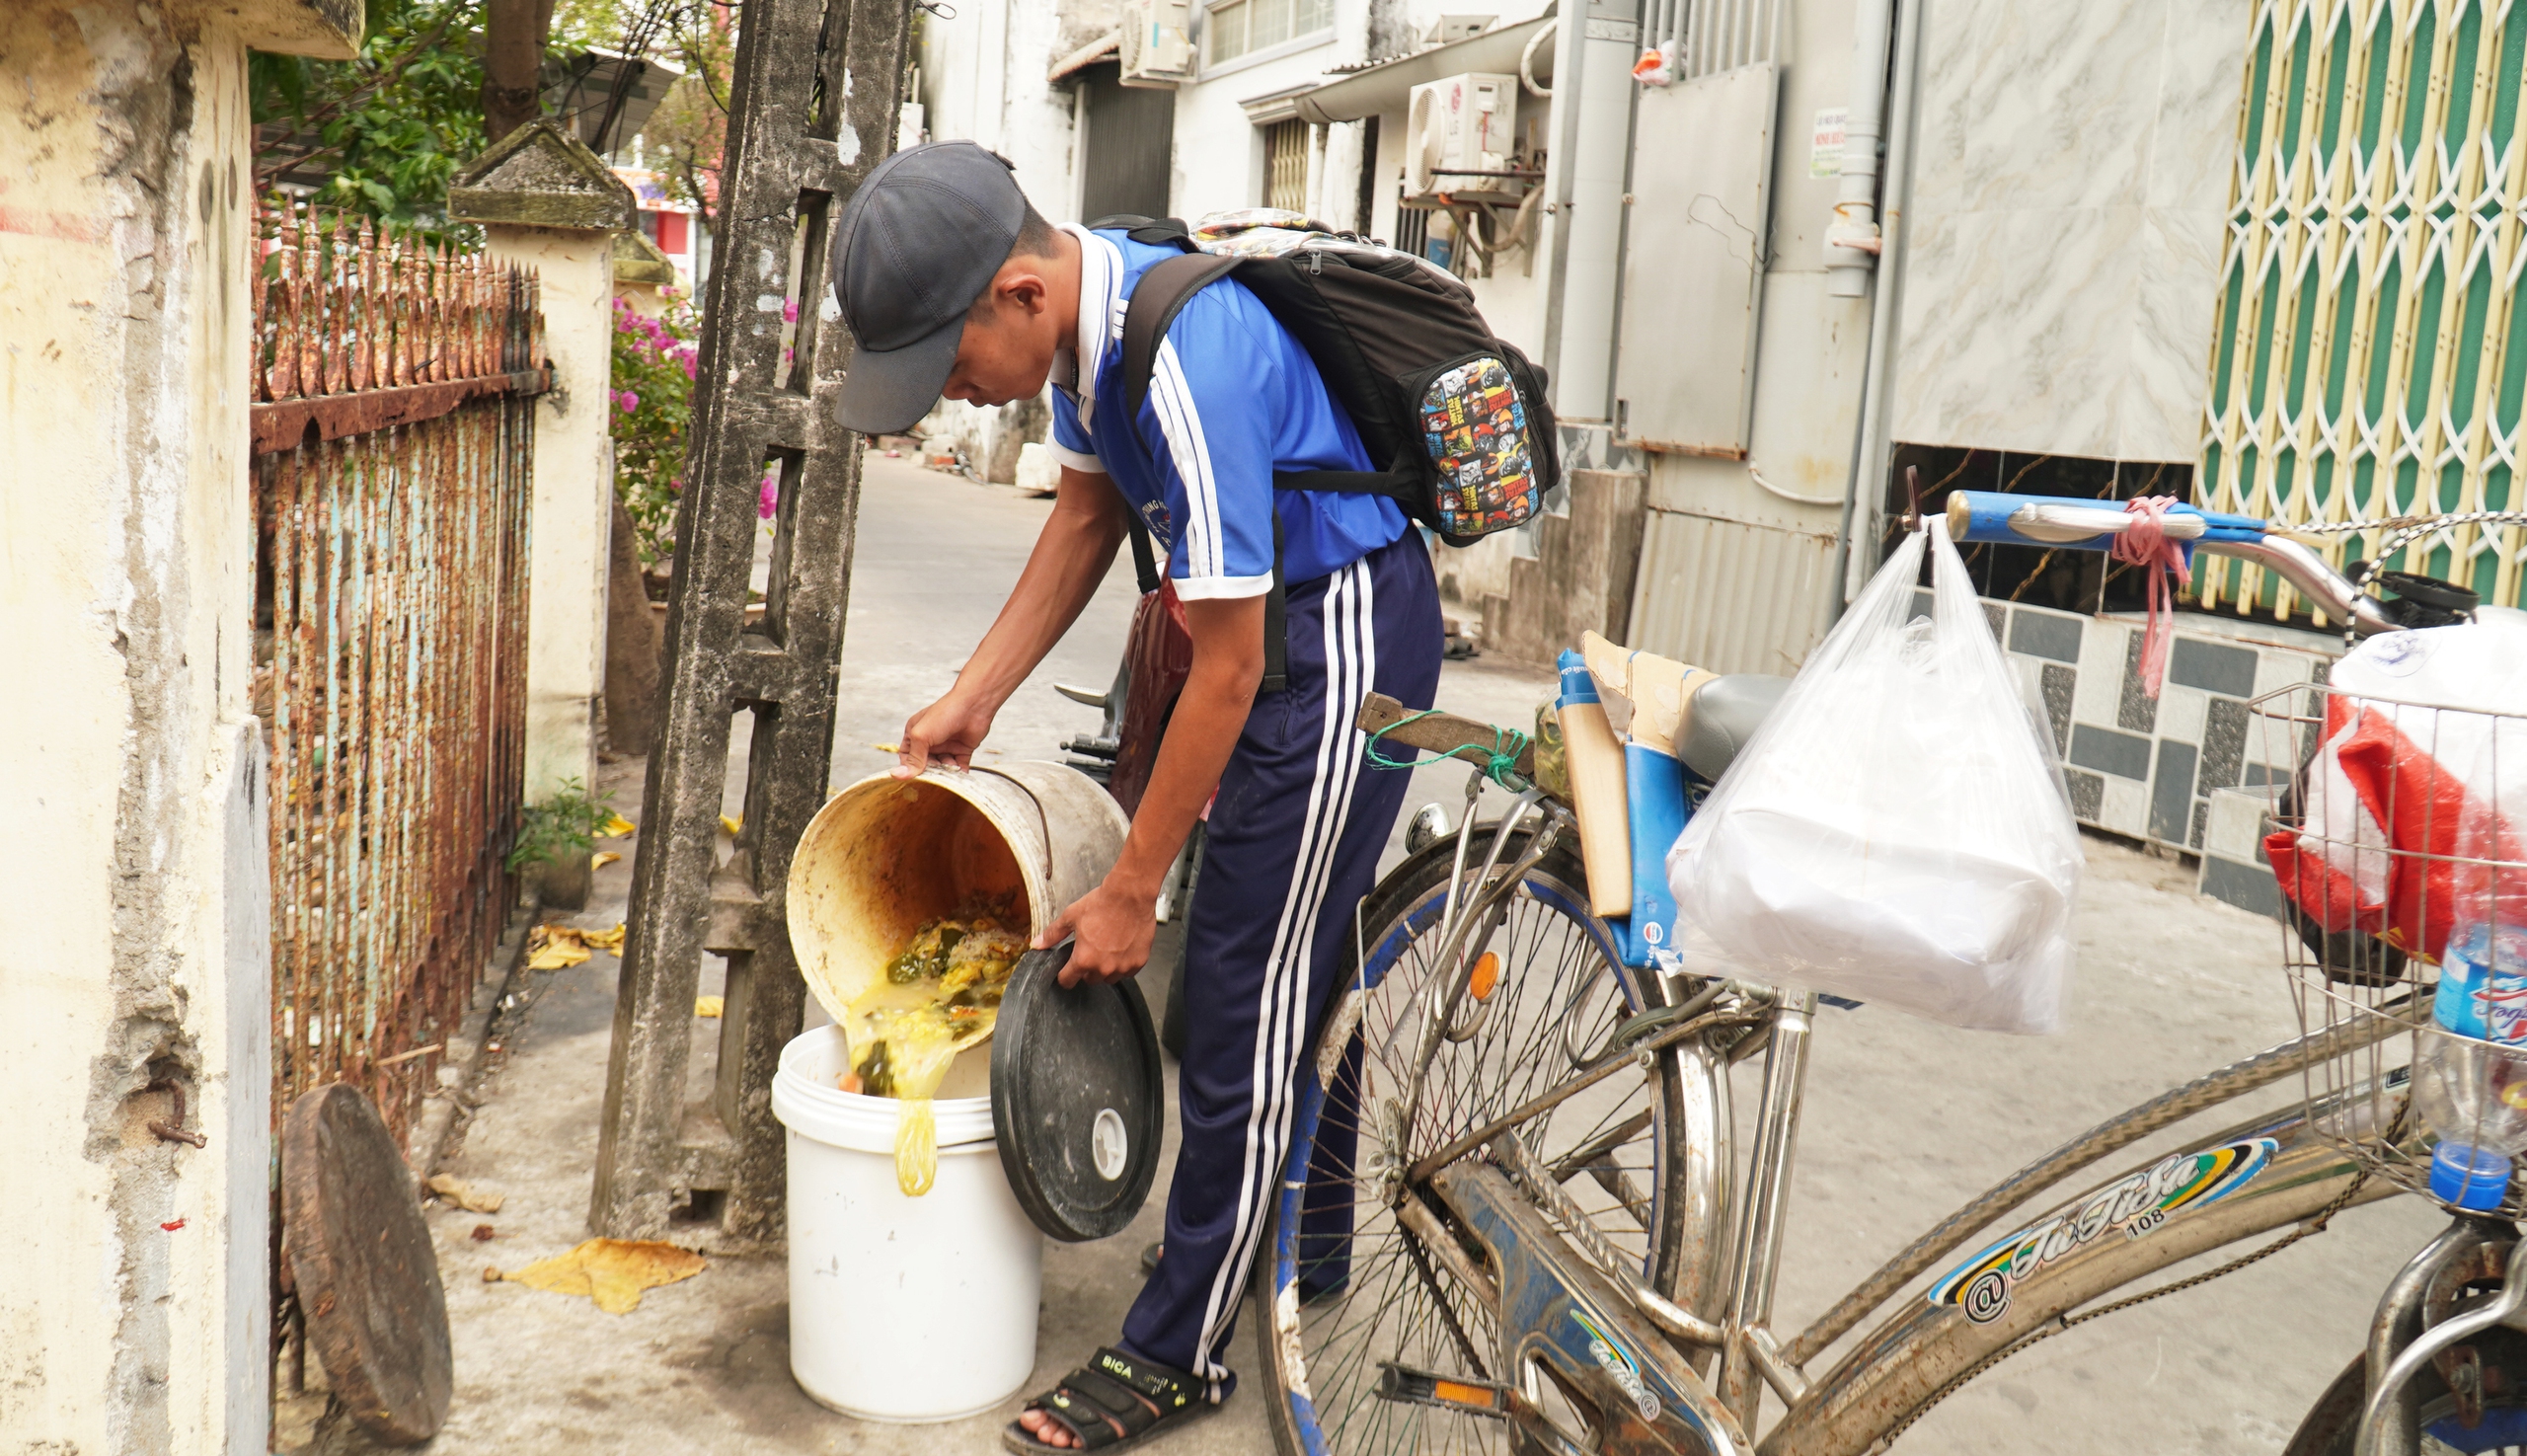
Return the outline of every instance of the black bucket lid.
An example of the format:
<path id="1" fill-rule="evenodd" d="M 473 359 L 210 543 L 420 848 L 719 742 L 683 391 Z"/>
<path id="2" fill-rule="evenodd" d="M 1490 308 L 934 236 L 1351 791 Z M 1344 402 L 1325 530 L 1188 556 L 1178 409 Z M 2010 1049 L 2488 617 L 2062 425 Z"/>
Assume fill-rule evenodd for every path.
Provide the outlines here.
<path id="1" fill-rule="evenodd" d="M 999 1157 L 1020 1203 L 1044 1234 L 1067 1243 L 1107 1238 L 1123 1230 L 1141 1209 L 1153 1184 L 1159 1157 L 1165 1106 L 1164 1070 L 1149 1011 L 1135 979 L 1063 989 L 1057 979 L 1073 949 L 1068 942 L 1051 950 L 1032 952 L 1017 962 L 1002 1001 L 991 1047 L 991 1098 Z"/>

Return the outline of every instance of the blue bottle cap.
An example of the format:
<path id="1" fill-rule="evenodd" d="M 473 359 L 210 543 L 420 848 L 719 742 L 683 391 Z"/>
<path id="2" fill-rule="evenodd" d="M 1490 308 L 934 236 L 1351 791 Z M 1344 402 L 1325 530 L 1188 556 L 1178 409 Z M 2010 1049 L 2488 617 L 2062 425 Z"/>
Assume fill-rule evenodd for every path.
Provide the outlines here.
<path id="1" fill-rule="evenodd" d="M 2467 1211 L 2489 1211 L 2497 1209 L 2506 1197 L 2512 1167 L 2511 1160 L 2502 1153 L 2462 1143 L 2441 1141 L 2434 1152 L 2431 1165 L 2430 1195 L 2448 1206 Z"/>
<path id="2" fill-rule="evenodd" d="M 1557 663 L 1561 680 L 1560 705 L 1601 702 L 1598 691 L 1581 653 L 1572 650 L 1566 650 L 1560 653 Z"/>

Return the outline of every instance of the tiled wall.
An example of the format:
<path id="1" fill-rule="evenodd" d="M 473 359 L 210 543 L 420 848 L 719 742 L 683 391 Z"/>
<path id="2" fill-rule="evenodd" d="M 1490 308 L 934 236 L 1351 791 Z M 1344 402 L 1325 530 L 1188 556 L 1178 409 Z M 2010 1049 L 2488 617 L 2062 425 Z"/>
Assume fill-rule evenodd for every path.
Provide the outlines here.
<path id="1" fill-rule="evenodd" d="M 2075 817 L 2085 824 L 2201 855 L 2199 888 L 2206 894 L 2266 914 L 2277 909 L 2276 889 L 2259 848 L 2265 785 L 2285 779 L 2296 759 L 2296 744 L 2269 718 L 2250 714 L 2250 702 L 2283 688 L 2325 679 L 2339 638 L 2196 614 L 2179 614 L 2162 694 L 2155 702 L 2143 692 L 2138 672 L 2144 627 L 2138 614 L 2098 616 L 1986 599 L 1983 606 L 2028 701 L 2049 728 L 2063 764 Z M 1928 615 L 1930 595 L 1917 595 L 1917 613 Z"/>

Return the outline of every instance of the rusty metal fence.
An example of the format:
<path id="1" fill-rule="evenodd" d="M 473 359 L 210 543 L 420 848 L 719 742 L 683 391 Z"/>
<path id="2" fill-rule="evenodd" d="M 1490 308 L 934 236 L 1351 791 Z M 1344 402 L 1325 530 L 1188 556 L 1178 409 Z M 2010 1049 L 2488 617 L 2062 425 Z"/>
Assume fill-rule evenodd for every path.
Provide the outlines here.
<path id="1" fill-rule="evenodd" d="M 268 744 L 273 944 L 274 1117 L 303 1090 L 339 1079 L 365 1088 L 400 1140 L 409 1130 L 517 894 L 505 858 L 517 831 L 522 786 L 534 397 L 548 386 L 536 277 L 515 268 L 288 204 L 259 213 L 252 497 L 258 526 L 254 703 Z"/>

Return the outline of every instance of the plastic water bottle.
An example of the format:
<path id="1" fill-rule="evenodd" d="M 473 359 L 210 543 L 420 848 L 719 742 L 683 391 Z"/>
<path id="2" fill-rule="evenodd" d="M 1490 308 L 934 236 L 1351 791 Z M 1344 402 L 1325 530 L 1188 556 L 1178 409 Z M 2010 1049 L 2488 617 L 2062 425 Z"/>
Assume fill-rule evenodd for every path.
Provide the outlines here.
<path id="1" fill-rule="evenodd" d="M 2449 939 L 2433 1003 L 2433 1020 L 2449 1035 L 2426 1036 L 2412 1078 L 2415 1108 L 2440 1136 L 2431 1170 L 2431 1194 L 2453 1207 L 2476 1211 L 2495 1210 L 2505 1198 L 2517 1156 L 2527 1149 L 2527 925 L 2462 923 Z"/>

